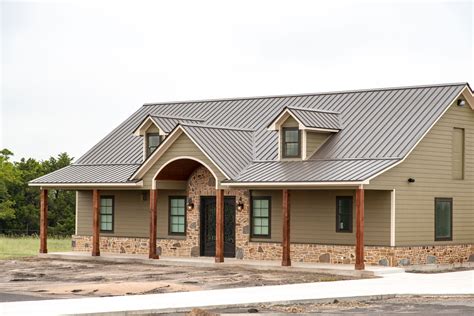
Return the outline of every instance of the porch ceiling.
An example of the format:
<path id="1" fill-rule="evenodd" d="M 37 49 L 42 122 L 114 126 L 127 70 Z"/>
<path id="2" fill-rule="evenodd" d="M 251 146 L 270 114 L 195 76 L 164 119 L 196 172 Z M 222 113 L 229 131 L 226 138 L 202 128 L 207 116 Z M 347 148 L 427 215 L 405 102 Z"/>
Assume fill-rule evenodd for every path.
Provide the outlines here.
<path id="1" fill-rule="evenodd" d="M 179 180 L 183 181 L 188 179 L 191 174 L 197 167 L 202 166 L 199 162 L 189 159 L 180 159 L 175 161 L 174 161 L 167 165 L 158 175 L 155 180 Z"/>

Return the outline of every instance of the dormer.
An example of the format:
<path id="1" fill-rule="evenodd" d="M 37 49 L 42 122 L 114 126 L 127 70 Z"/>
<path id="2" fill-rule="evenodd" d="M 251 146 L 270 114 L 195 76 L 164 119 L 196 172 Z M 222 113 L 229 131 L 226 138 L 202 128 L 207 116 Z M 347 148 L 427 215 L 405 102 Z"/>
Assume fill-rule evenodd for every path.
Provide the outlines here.
<path id="1" fill-rule="evenodd" d="M 179 123 L 196 124 L 204 122 L 203 119 L 184 117 L 180 117 L 157 115 L 148 115 L 141 123 L 133 133 L 135 136 L 139 136 L 143 137 L 143 154 L 144 160 L 155 150 L 166 137 Z"/>
<path id="2" fill-rule="evenodd" d="M 275 119 L 269 124 L 268 129 L 279 132 L 279 160 L 305 160 L 312 156 L 332 135 L 339 132 L 341 128 L 339 113 L 322 110 L 297 108 L 293 107 L 285 107 Z"/>

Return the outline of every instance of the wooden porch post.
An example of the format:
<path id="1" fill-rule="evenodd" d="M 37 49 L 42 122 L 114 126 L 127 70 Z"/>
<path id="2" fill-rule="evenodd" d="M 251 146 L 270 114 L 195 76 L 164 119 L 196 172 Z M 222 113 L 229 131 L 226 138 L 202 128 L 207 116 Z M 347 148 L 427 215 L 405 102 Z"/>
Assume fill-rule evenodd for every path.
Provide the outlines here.
<path id="1" fill-rule="evenodd" d="M 92 256 L 100 256 L 100 201 L 100 197 L 99 190 L 95 189 L 94 189 L 92 193 L 93 193 L 92 199 L 93 207 L 93 231 L 92 252 Z"/>
<path id="2" fill-rule="evenodd" d="M 355 251 L 356 259 L 355 270 L 365 270 L 364 255 L 364 189 L 361 185 L 356 191 L 356 247 Z"/>
<path id="3" fill-rule="evenodd" d="M 291 266 L 290 251 L 290 209 L 289 190 L 283 188 L 283 200 L 282 205 L 283 217 L 282 215 L 283 221 L 283 225 L 282 254 L 282 266 Z"/>
<path id="4" fill-rule="evenodd" d="M 39 253 L 47 253 L 47 231 L 48 201 L 48 190 L 44 189 L 41 189 L 40 194 L 40 249 Z"/>
<path id="5" fill-rule="evenodd" d="M 157 196 L 158 190 L 156 189 L 151 189 L 150 192 L 150 225 L 149 254 L 149 258 L 152 259 L 159 259 L 159 257 L 156 252 L 157 227 Z"/>
<path id="6" fill-rule="evenodd" d="M 216 189 L 216 247 L 215 262 L 218 263 L 224 262 L 224 189 Z"/>

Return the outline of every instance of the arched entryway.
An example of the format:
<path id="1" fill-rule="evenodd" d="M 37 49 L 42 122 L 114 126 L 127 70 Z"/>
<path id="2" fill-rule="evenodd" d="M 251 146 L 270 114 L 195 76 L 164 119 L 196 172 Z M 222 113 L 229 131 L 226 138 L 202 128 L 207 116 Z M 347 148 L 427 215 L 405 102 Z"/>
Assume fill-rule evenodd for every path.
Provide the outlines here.
<path id="1" fill-rule="evenodd" d="M 241 199 L 241 194 L 238 192 L 220 189 L 218 179 L 212 169 L 203 162 L 191 157 L 182 157 L 169 161 L 156 171 L 153 182 L 150 202 L 151 218 L 151 223 L 156 222 L 156 199 L 158 195 L 163 193 L 168 184 L 178 184 L 185 185 L 187 210 L 186 215 L 186 233 L 185 240 L 180 241 L 181 246 L 189 247 L 191 256 L 215 256 L 217 262 L 222 262 L 224 257 L 236 257 L 236 207 L 237 199 Z M 157 227 L 150 227 L 150 257 L 156 257 L 153 253 L 155 249 L 153 231 Z"/>

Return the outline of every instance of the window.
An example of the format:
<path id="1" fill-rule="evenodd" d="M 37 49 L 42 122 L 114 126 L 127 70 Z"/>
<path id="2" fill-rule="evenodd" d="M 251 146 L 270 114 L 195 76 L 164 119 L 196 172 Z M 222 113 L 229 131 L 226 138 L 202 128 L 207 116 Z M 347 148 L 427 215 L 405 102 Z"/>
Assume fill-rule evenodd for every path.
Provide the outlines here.
<path id="1" fill-rule="evenodd" d="M 300 133 L 299 129 L 295 127 L 295 128 L 291 127 L 293 128 L 283 128 L 283 158 L 296 158 L 300 157 Z"/>
<path id="2" fill-rule="evenodd" d="M 464 133 L 464 129 L 460 128 L 453 128 L 452 147 L 452 164 L 453 180 L 463 180 L 464 178 Z"/>
<path id="3" fill-rule="evenodd" d="M 252 197 L 252 215 L 251 221 L 252 229 L 251 229 L 253 237 L 270 237 L 270 232 L 271 226 L 270 228 L 271 202 L 271 197 Z"/>
<path id="4" fill-rule="evenodd" d="M 169 235 L 186 235 L 186 197 L 180 196 L 178 197 L 169 197 Z"/>
<path id="5" fill-rule="evenodd" d="M 159 146 L 160 142 L 160 135 L 156 133 L 148 133 L 146 137 L 147 137 L 147 148 L 146 146 L 147 153 L 147 157 Z"/>
<path id="6" fill-rule="evenodd" d="M 114 220 L 113 222 L 114 210 L 114 197 L 112 196 L 101 196 L 100 199 L 100 228 L 102 232 L 113 232 Z"/>
<path id="7" fill-rule="evenodd" d="M 346 197 L 336 197 L 336 232 L 352 232 L 353 207 L 353 196 L 348 196 Z"/>
<path id="8" fill-rule="evenodd" d="M 435 241 L 445 241 L 452 240 L 452 207 L 453 203 L 452 198 L 435 198 Z"/>

